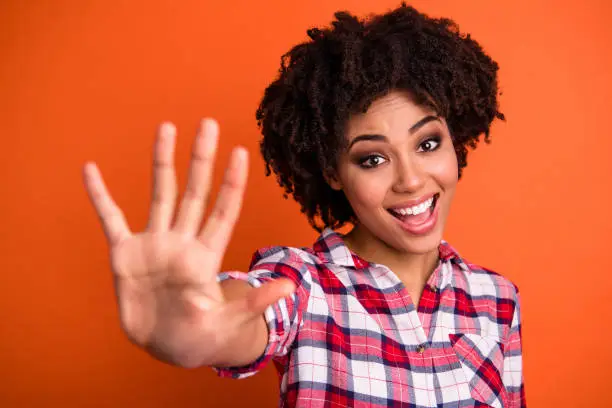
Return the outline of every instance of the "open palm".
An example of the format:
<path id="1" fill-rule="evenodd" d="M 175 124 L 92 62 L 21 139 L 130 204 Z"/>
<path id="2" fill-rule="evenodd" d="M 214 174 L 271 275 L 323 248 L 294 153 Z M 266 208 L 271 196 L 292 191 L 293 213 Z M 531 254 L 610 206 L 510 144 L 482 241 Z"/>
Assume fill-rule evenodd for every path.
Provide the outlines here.
<path id="1" fill-rule="evenodd" d="M 87 163 L 84 169 L 85 185 L 91 201 L 99 216 L 110 248 L 110 257 L 122 327 L 129 338 L 138 345 L 150 349 L 171 360 L 185 351 L 194 349 L 190 342 L 205 340 L 198 350 L 198 361 L 212 361 L 225 340 L 223 336 L 232 336 L 245 321 L 261 315 L 267 305 L 288 294 L 292 288 L 284 282 L 275 282 L 253 291 L 246 299 L 227 301 L 216 279 L 222 260 L 241 207 L 247 176 L 247 154 L 243 148 L 234 149 L 217 200 L 209 218 L 201 225 L 210 188 L 212 171 L 218 136 L 218 125 L 212 120 L 204 120 L 194 144 L 186 190 L 175 216 L 177 186 L 173 160 L 176 132 L 174 126 L 168 123 L 161 125 L 155 146 L 153 165 L 153 193 L 148 225 L 145 231 L 138 233 L 131 232 L 121 211 L 111 197 L 95 164 Z"/>

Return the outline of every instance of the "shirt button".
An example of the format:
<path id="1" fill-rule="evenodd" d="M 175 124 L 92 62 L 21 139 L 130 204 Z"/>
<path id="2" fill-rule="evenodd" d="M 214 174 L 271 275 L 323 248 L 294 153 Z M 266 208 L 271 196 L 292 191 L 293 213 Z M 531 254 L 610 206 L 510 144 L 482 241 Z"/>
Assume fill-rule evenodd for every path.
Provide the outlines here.
<path id="1" fill-rule="evenodd" d="M 426 348 L 425 345 L 421 344 L 419 345 L 418 345 L 416 350 L 419 354 L 423 354 L 424 353 Z"/>

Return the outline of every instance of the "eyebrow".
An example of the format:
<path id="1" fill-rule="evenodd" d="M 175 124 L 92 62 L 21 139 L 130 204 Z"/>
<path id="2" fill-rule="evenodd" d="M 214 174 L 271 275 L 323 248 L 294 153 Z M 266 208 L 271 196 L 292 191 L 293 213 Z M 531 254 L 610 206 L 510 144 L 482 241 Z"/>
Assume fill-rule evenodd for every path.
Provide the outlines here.
<path id="1" fill-rule="evenodd" d="M 387 137 L 383 135 L 377 134 L 365 134 L 357 136 L 353 139 L 349 145 L 348 150 L 356 143 L 360 141 L 388 141 Z M 430 115 L 423 118 L 413 125 L 409 130 L 409 134 L 413 134 L 416 132 L 426 124 L 432 121 L 440 121 L 440 118 L 437 116 Z"/>

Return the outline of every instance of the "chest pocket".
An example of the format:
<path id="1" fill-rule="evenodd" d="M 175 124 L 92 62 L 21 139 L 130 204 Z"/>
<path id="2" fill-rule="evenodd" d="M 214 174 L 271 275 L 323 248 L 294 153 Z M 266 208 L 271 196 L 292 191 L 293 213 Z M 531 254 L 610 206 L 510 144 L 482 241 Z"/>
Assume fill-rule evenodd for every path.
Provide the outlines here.
<path id="1" fill-rule="evenodd" d="M 457 333 L 449 336 L 453 350 L 457 356 L 469 387 L 471 395 L 474 400 L 495 408 L 502 408 L 507 406 L 507 393 L 502 381 L 503 375 L 503 345 L 495 337 Z"/>

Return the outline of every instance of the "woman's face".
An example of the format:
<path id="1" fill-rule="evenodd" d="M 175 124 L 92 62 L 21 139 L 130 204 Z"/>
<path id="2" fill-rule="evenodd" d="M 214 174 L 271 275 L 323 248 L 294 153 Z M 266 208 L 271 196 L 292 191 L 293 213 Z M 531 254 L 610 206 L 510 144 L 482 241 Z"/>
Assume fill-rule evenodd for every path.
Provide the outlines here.
<path id="1" fill-rule="evenodd" d="M 458 163 L 446 122 L 429 109 L 415 104 L 407 92 L 395 91 L 373 102 L 366 113 L 354 115 L 347 121 L 346 132 L 349 147 L 340 157 L 336 176 L 328 181 L 333 188 L 344 191 L 359 221 L 360 232 L 401 252 L 420 254 L 436 250 L 441 240 L 458 179 Z"/>

